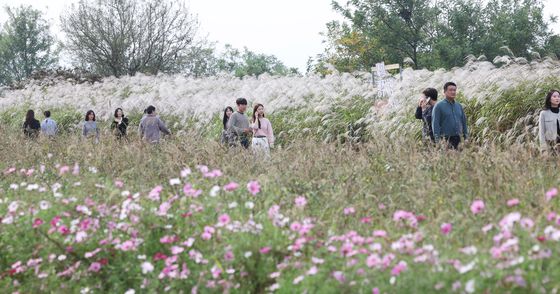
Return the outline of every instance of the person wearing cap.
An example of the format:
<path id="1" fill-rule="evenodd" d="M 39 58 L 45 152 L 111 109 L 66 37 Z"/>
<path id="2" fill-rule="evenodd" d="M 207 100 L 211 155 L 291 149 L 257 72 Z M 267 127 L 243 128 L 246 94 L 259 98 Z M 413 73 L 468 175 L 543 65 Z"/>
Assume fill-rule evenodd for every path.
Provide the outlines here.
<path id="1" fill-rule="evenodd" d="M 432 88 L 427 88 L 422 92 L 418 107 L 417 107 L 415 115 L 416 119 L 419 119 L 423 121 L 422 133 L 422 137 L 424 142 L 431 140 L 432 143 L 435 142 L 432 126 L 432 112 L 435 105 L 437 101 L 438 93 L 436 89 Z"/>

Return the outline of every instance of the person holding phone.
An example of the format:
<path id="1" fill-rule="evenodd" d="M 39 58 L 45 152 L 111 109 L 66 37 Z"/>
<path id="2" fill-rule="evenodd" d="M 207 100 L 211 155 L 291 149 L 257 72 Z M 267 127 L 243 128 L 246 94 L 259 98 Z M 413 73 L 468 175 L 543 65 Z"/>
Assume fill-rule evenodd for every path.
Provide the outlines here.
<path id="1" fill-rule="evenodd" d="M 423 121 L 422 134 L 423 141 L 426 142 L 429 140 L 432 142 L 435 142 L 432 125 L 432 112 L 434 107 L 437 102 L 438 93 L 436 89 L 432 88 L 427 88 L 422 92 L 418 107 L 417 107 L 415 115 L 416 119 L 419 119 Z"/>

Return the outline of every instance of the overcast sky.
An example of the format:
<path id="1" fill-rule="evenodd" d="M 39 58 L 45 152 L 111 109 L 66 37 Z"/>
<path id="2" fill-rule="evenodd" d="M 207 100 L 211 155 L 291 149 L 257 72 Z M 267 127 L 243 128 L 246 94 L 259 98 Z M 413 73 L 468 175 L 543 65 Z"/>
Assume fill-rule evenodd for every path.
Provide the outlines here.
<path id="1" fill-rule="evenodd" d="M 325 24 L 329 21 L 340 17 L 331 10 L 331 0 L 184 0 L 194 13 L 197 14 L 204 34 L 208 34 L 210 40 L 218 41 L 221 47 L 227 43 L 239 48 L 246 46 L 251 50 L 256 52 L 277 55 L 287 66 L 298 67 L 303 73 L 308 58 L 322 52 L 324 47 L 322 43 L 323 38 L 319 33 L 325 30 Z M 47 17 L 53 21 L 53 30 L 58 30 L 59 15 L 73 3 L 77 3 L 77 0 L 2 0 L 0 5 L 18 6 L 22 4 L 31 5 L 46 12 Z M 560 0 L 546 0 L 546 14 L 560 15 Z M 556 32 L 560 33 L 560 23 L 556 23 L 553 28 Z M 2 12 L 0 16 L 0 22 L 4 22 L 6 15 Z"/>

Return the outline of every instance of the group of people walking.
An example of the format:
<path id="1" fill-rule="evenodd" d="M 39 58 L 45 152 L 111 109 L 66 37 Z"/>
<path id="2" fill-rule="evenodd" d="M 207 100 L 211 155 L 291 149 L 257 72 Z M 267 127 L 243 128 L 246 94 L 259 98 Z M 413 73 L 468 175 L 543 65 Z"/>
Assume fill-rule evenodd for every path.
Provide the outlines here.
<path id="1" fill-rule="evenodd" d="M 438 102 L 438 91 L 433 88 L 428 88 L 423 91 L 416 111 L 415 118 L 423 120 L 423 127 L 422 132 L 424 141 L 435 143 L 445 142 L 449 149 L 458 150 L 462 137 L 466 143 L 468 140 L 468 135 L 467 118 L 464 112 L 462 105 L 456 101 L 457 91 L 457 85 L 452 82 L 448 82 L 443 86 L 445 98 Z"/>
<path id="2" fill-rule="evenodd" d="M 434 143 L 446 142 L 447 148 L 455 150 L 459 149 L 462 138 L 467 143 L 469 136 L 466 115 L 460 103 L 456 101 L 457 91 L 457 85 L 452 82 L 448 82 L 443 87 L 445 99 L 438 102 L 438 91 L 433 88 L 428 88 L 423 91 L 416 110 L 415 117 L 423 121 L 422 136 L 424 141 Z M 560 90 L 552 90 L 545 96 L 544 107 L 540 113 L 538 129 L 540 147 L 543 152 L 550 152 L 556 155 L 560 154 Z"/>
<path id="3" fill-rule="evenodd" d="M 240 146 L 246 149 L 250 148 L 257 152 L 262 152 L 268 156 L 274 144 L 274 134 L 271 122 L 265 116 L 264 105 L 260 104 L 254 105 L 252 116 L 250 120 L 246 113 L 248 104 L 245 98 L 236 99 L 237 111 L 234 111 L 232 107 L 226 107 L 223 118 L 223 129 L 221 141 L 225 146 L 232 147 Z M 157 116 L 155 106 L 149 106 L 144 110 L 144 114 L 139 123 L 138 133 L 142 139 L 150 143 L 158 143 L 163 135 L 170 135 L 171 133 L 164 122 Z M 36 138 L 41 134 L 52 139 L 58 134 L 58 124 L 51 118 L 51 111 L 44 111 L 45 119 L 40 123 L 36 118 L 33 110 L 28 110 L 23 127 L 24 134 L 30 138 Z M 118 140 L 127 139 L 130 122 L 121 107 L 114 110 L 113 120 L 111 124 L 111 131 Z M 92 110 L 87 110 L 82 126 L 82 137 L 92 139 L 95 143 L 99 143 L 100 129 L 96 120 L 96 113 Z"/>
<path id="4" fill-rule="evenodd" d="M 138 131 L 141 138 L 150 143 L 158 143 L 162 134 L 167 135 L 171 134 L 164 123 L 156 114 L 156 108 L 153 106 L 148 106 L 144 111 L 144 115 L 140 121 Z M 47 110 L 44 113 L 45 118 L 41 123 L 35 118 L 35 114 L 33 110 L 28 110 L 26 116 L 23 126 L 23 132 L 26 137 L 31 138 L 36 138 L 41 134 L 48 138 L 54 138 L 57 134 L 59 130 L 56 121 L 51 118 L 51 112 Z M 90 139 L 93 139 L 94 143 L 99 143 L 100 130 L 96 120 L 96 113 L 92 110 L 88 110 L 85 115 L 85 118 L 82 125 L 82 137 Z M 114 117 L 111 123 L 111 130 L 117 139 L 127 139 L 127 132 L 129 124 L 129 120 L 125 115 L 122 108 L 117 108 L 114 112 Z"/>
<path id="5" fill-rule="evenodd" d="M 245 98 L 236 99 L 237 111 L 234 112 L 232 107 L 225 107 L 223 119 L 223 130 L 221 140 L 222 144 L 232 147 L 240 146 L 246 149 L 250 148 L 257 153 L 262 153 L 268 156 L 270 153 L 270 148 L 273 148 L 275 139 L 271 122 L 265 117 L 264 104 L 254 104 L 252 116 L 250 121 L 246 114 L 248 102 Z M 251 142 L 249 141 L 252 135 Z"/>

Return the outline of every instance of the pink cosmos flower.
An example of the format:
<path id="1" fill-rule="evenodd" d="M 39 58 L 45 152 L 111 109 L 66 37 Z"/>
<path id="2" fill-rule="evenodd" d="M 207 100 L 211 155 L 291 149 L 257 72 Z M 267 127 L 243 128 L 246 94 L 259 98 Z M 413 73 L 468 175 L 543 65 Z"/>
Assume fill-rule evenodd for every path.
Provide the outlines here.
<path id="1" fill-rule="evenodd" d="M 511 199 L 507 201 L 507 206 L 510 207 L 516 206 L 520 203 L 519 199 L 515 198 L 513 199 Z"/>
<path id="2" fill-rule="evenodd" d="M 375 237 L 379 237 L 384 238 L 387 236 L 387 232 L 383 230 L 376 230 L 373 232 L 373 236 Z"/>
<path id="3" fill-rule="evenodd" d="M 263 247 L 258 251 L 262 254 L 267 254 L 271 251 L 271 247 L 265 246 L 267 247 Z"/>
<path id="4" fill-rule="evenodd" d="M 247 184 L 247 188 L 250 193 L 254 196 L 260 192 L 260 189 L 261 187 L 258 181 L 251 181 Z"/>
<path id="5" fill-rule="evenodd" d="M 211 239 L 212 238 L 212 234 L 206 231 L 201 234 L 201 238 L 206 241 Z"/>
<path id="6" fill-rule="evenodd" d="M 305 207 L 305 206 L 307 203 L 307 201 L 305 197 L 303 196 L 298 196 L 297 198 L 296 196 L 295 203 L 296 207 L 301 208 Z"/>
<path id="7" fill-rule="evenodd" d="M 168 244 L 173 243 L 177 241 L 178 241 L 178 237 L 174 235 L 172 236 L 167 235 L 160 238 L 160 243 L 164 244 Z"/>
<path id="8" fill-rule="evenodd" d="M 150 192 L 148 196 L 149 199 L 155 201 L 159 201 L 160 199 L 160 193 L 162 192 L 163 188 L 161 185 L 157 185 L 159 186 L 154 187 Z"/>
<path id="9" fill-rule="evenodd" d="M 186 184 L 183 188 L 183 192 L 184 192 L 186 196 L 190 197 L 195 198 L 199 197 L 202 193 L 202 190 L 198 190 L 193 188 L 192 185 L 188 184 Z"/>
<path id="10" fill-rule="evenodd" d="M 98 262 L 93 262 L 90 266 L 88 270 L 94 272 L 99 272 L 101 268 L 101 264 Z"/>
<path id="11" fill-rule="evenodd" d="M 145 274 L 152 272 L 154 270 L 154 266 L 149 262 L 146 261 L 141 264 L 142 273 Z"/>
<path id="12" fill-rule="evenodd" d="M 31 227 L 36 228 L 37 228 L 43 224 L 45 222 L 42 219 L 38 218 L 36 218 L 33 222 L 33 226 Z"/>
<path id="13" fill-rule="evenodd" d="M 230 192 L 231 192 L 239 188 L 239 184 L 238 184 L 234 182 L 232 182 L 228 183 L 228 184 L 224 186 L 224 190 Z"/>
<path id="14" fill-rule="evenodd" d="M 234 258 L 234 253 L 230 250 L 228 250 L 224 255 L 224 260 L 229 261 L 233 261 L 235 257 Z"/>
<path id="15" fill-rule="evenodd" d="M 60 167 L 59 171 L 59 175 L 61 175 L 61 176 L 69 172 L 70 171 L 70 167 L 68 166 L 64 166 Z"/>
<path id="16" fill-rule="evenodd" d="M 223 226 L 228 224 L 231 220 L 228 214 L 223 214 L 219 216 L 218 221 L 220 226 Z"/>
<path id="17" fill-rule="evenodd" d="M 62 235 L 66 235 L 70 233 L 70 231 L 65 225 L 61 225 L 61 226 L 57 228 L 58 232 L 62 234 Z"/>
<path id="18" fill-rule="evenodd" d="M 339 271 L 336 271 L 332 273 L 333 278 L 334 278 L 341 283 L 344 283 L 345 281 L 345 276 L 343 272 Z"/>
<path id="19" fill-rule="evenodd" d="M 352 207 L 351 207 L 344 208 L 344 212 L 343 210 L 344 215 L 350 215 L 355 213 L 355 209 Z"/>
<path id="20" fill-rule="evenodd" d="M 391 274 L 394 276 L 398 276 L 404 271 L 407 269 L 407 263 L 403 261 L 401 261 L 391 270 Z"/>
<path id="21" fill-rule="evenodd" d="M 471 207 L 470 208 L 472 213 L 476 215 L 484 211 L 485 207 L 485 205 L 483 201 L 481 200 L 475 200 L 471 205 Z"/>
<path id="22" fill-rule="evenodd" d="M 160 205 L 158 210 L 156 214 L 159 216 L 166 216 L 168 211 L 171 207 L 171 203 L 170 203 L 167 201 L 166 201 L 161 204 Z"/>
<path id="23" fill-rule="evenodd" d="M 121 180 L 115 180 L 114 185 L 118 188 L 123 188 L 124 186 L 124 182 Z"/>
<path id="24" fill-rule="evenodd" d="M 135 243 L 131 240 L 127 240 L 119 245 L 118 248 L 119 249 L 123 251 L 131 251 L 136 249 L 136 247 Z"/>
<path id="25" fill-rule="evenodd" d="M 184 250 L 184 248 L 179 246 L 172 246 L 171 249 L 171 251 L 173 255 L 177 255 L 183 252 Z"/>
<path id="26" fill-rule="evenodd" d="M 317 266 L 313 266 L 307 271 L 307 275 L 316 275 L 318 273 L 318 269 Z"/>
<path id="27" fill-rule="evenodd" d="M 558 190 L 557 188 L 553 188 L 547 191 L 545 197 L 546 195 L 546 200 L 549 201 L 551 200 L 558 195 Z"/>
<path id="28" fill-rule="evenodd" d="M 302 226 L 299 222 L 295 222 L 290 225 L 290 230 L 294 231 L 295 232 L 299 232 L 302 227 Z"/>
<path id="29" fill-rule="evenodd" d="M 448 223 L 445 223 L 441 225 L 441 232 L 443 235 L 447 235 L 451 232 L 452 228 L 452 224 Z"/>
<path id="30" fill-rule="evenodd" d="M 215 279 L 219 278 L 222 272 L 222 271 L 219 267 L 215 265 L 215 266 L 212 267 L 211 272 L 213 278 Z"/>

